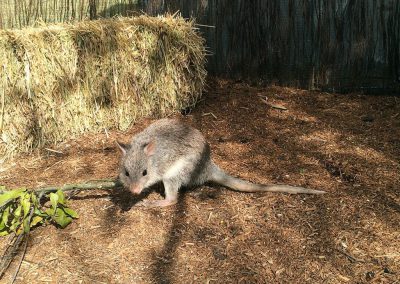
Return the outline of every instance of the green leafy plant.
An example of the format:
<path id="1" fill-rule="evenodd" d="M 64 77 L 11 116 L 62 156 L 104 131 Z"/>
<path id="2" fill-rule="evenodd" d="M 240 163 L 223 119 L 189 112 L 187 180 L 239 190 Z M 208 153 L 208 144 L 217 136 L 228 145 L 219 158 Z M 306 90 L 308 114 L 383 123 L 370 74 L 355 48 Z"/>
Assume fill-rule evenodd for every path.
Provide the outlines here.
<path id="1" fill-rule="evenodd" d="M 81 183 L 71 184 L 65 184 L 61 186 L 51 186 L 33 189 L 27 189 L 23 188 L 12 190 L 8 190 L 3 186 L 0 185 L 0 236 L 4 236 L 10 234 L 15 234 L 10 243 L 5 250 L 3 256 L 0 260 L 0 280 L 17 253 L 21 245 L 24 243 L 24 252 L 16 271 L 12 283 L 15 281 L 27 247 L 29 234 L 32 227 L 49 222 L 57 225 L 62 228 L 66 227 L 73 219 L 78 218 L 78 214 L 73 210 L 67 206 L 67 202 L 64 193 L 69 191 L 78 192 L 83 190 L 98 189 L 108 190 L 117 188 L 122 186 L 121 182 L 117 179 L 106 179 L 102 180 L 94 180 Z M 46 200 L 46 204 L 42 202 Z"/>
<path id="2" fill-rule="evenodd" d="M 1 192 L 0 197 L 0 236 L 4 236 L 14 232 L 18 235 L 22 233 L 28 233 L 32 227 L 48 222 L 52 222 L 63 228 L 67 226 L 74 218 L 78 218 L 78 214 L 73 210 L 67 206 L 66 197 L 61 189 L 44 196 L 50 200 L 50 207 L 42 206 L 39 201 L 38 192 L 28 190 L 24 188 L 6 191 L 4 187 L 0 187 Z"/>

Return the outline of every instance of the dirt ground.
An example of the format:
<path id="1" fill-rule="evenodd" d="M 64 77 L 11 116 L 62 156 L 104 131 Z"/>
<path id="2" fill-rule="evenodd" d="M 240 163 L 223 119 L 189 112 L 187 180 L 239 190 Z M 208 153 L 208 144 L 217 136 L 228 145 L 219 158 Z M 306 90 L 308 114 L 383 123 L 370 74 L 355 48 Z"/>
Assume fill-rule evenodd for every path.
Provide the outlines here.
<path id="1" fill-rule="evenodd" d="M 215 162 L 233 175 L 258 183 L 282 183 L 324 190 L 328 193 L 322 196 L 275 194 L 250 194 L 234 192 L 213 184 L 185 191 L 177 205 L 166 209 L 150 209 L 134 208 L 137 199 L 120 189 L 111 193 L 99 190 L 81 192 L 70 200 L 70 206 L 80 213 L 80 218 L 63 230 L 50 225 L 33 229 L 16 283 L 400 283 L 400 96 L 368 96 L 360 94 L 332 94 L 271 86 L 267 87 L 248 86 L 244 83 L 220 80 L 209 81 L 208 90 L 203 99 L 188 115 L 176 115 L 201 130 L 210 142 Z M 51 147 L 62 154 L 44 150 L 8 164 L 0 174 L 1 183 L 9 187 L 34 187 L 116 177 L 120 154 L 114 144 L 115 138 L 127 142 L 132 135 L 151 123 L 153 119 L 143 119 L 125 133 L 113 131 L 87 136 Z M 15 260 L 1 281 L 8 284 L 17 265 Z M 155 189 L 147 198 L 158 199 L 162 189 Z M 1 238 L 0 247 L 3 251 L 9 239 Z M 287 110 L 276 109 L 270 105 L 285 106 Z"/>

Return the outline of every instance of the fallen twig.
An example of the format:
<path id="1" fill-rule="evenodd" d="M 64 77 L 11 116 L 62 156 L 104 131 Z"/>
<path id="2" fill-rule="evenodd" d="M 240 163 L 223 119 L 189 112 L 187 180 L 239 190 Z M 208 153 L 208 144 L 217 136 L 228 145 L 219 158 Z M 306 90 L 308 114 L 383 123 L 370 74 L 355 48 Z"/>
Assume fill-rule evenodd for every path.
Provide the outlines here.
<path id="1" fill-rule="evenodd" d="M 340 249 L 336 249 L 336 250 L 344 255 L 352 262 L 366 262 L 362 259 L 359 259 L 351 255 L 345 251 Z"/>

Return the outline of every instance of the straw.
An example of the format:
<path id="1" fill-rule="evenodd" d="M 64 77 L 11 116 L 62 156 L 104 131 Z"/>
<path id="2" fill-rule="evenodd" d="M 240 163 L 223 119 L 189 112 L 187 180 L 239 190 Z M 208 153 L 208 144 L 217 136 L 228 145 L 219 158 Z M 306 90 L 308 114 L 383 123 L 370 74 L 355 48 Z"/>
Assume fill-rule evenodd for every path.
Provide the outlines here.
<path id="1" fill-rule="evenodd" d="M 204 40 L 195 32 L 193 21 L 187 21 L 180 17 L 167 15 L 158 17 L 143 16 L 132 18 L 120 18 L 85 21 L 73 24 L 56 24 L 20 30 L 0 30 L 0 155 L 5 159 L 36 148 L 46 146 L 75 137 L 86 132 L 99 132 L 106 128 L 125 130 L 138 118 L 149 115 L 161 117 L 195 104 L 202 94 L 206 73 Z"/>

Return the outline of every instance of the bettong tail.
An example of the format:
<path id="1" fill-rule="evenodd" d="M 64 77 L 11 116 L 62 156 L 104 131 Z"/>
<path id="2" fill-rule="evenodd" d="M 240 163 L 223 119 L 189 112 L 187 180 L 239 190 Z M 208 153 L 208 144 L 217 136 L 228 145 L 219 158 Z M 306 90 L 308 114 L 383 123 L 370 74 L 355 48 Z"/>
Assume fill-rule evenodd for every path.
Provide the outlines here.
<path id="1" fill-rule="evenodd" d="M 316 190 L 286 185 L 276 185 L 274 184 L 270 185 L 266 185 L 251 183 L 241 179 L 229 175 L 213 163 L 212 175 L 211 176 L 210 181 L 226 186 L 234 190 L 245 192 L 278 192 L 294 194 L 325 194 L 325 191 Z"/>

